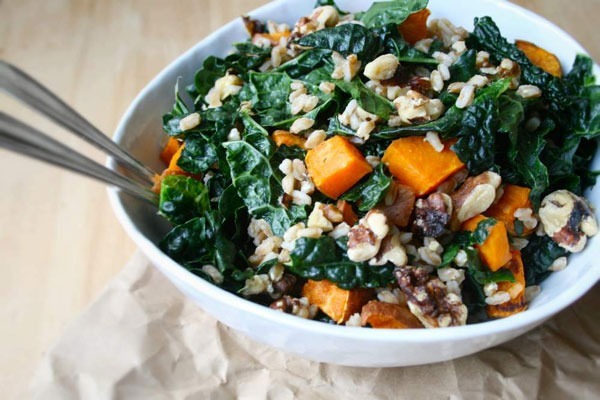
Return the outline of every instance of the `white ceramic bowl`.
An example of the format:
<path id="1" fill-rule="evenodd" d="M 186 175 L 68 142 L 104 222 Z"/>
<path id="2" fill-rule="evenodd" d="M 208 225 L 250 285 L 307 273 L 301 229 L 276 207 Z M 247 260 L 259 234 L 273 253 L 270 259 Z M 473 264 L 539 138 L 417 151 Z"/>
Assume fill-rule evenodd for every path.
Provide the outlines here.
<path id="1" fill-rule="evenodd" d="M 154 265 L 186 295 L 206 311 L 225 324 L 258 341 L 313 360 L 344 365 L 369 367 L 404 366 L 438 362 L 474 353 L 517 337 L 543 322 L 578 299 L 600 279 L 600 234 L 591 240 L 582 254 L 572 255 L 567 269 L 552 274 L 542 285 L 543 290 L 527 311 L 509 318 L 468 326 L 426 330 L 410 330 L 364 329 L 330 325 L 283 314 L 231 294 L 190 273 L 160 251 L 156 244 L 168 230 L 168 224 L 156 214 L 155 209 L 113 189 L 108 193 L 116 214 L 128 233 Z M 127 111 L 116 131 L 115 140 L 130 151 L 143 162 L 157 170 L 162 168 L 158 156 L 162 136 L 161 117 L 173 104 L 173 85 L 180 76 L 184 85 L 192 81 L 195 72 L 208 55 L 225 56 L 231 48 L 227 44 L 246 39 L 247 35 L 240 19 L 224 26 L 178 58 L 155 78 L 139 95 Z M 531 41 L 556 53 L 568 71 L 576 54 L 585 51 L 573 38 L 543 18 L 510 3 L 496 0 L 430 0 L 431 17 L 447 17 L 456 24 L 472 30 L 474 17 L 491 15 L 509 39 L 521 38 Z M 313 1 L 282 0 L 270 3 L 252 13 L 253 17 L 292 23 L 301 16 L 309 14 Z M 354 11 L 367 9 L 371 0 L 339 0 L 341 8 Z M 587 194 L 593 204 L 600 205 L 600 187 Z M 600 156 L 594 159 L 594 169 L 600 168 Z"/>

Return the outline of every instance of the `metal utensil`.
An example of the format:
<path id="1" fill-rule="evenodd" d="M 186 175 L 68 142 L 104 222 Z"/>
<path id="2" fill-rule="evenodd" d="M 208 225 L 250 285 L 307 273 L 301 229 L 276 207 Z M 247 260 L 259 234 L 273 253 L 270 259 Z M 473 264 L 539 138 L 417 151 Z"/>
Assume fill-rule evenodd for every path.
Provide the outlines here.
<path id="1" fill-rule="evenodd" d="M 78 113 L 41 84 L 16 67 L 0 60 L 0 88 L 35 110 L 40 112 L 79 137 L 87 141 L 113 158 L 124 168 L 132 174 L 132 178 L 113 171 L 52 138 L 0 111 L 0 147 L 56 165 L 115 186 L 128 193 L 146 201 L 157 203 L 157 195 L 151 190 L 156 174 L 96 128 Z"/>

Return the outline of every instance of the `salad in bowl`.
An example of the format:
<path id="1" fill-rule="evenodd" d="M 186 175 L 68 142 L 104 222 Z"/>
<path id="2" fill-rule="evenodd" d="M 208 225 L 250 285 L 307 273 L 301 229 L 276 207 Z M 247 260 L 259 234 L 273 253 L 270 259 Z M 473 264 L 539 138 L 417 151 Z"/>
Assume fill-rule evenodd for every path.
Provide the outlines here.
<path id="1" fill-rule="evenodd" d="M 472 33 L 445 19 L 431 19 L 426 0 L 377 2 L 362 12 L 348 13 L 329 0 L 319 0 L 313 11 L 292 25 L 243 17 L 249 40 L 233 44 L 234 52 L 223 58 L 208 56 L 194 76 L 194 83 L 184 89 L 175 84 L 175 105 L 163 118 L 163 128 L 167 136 L 161 157 L 167 167 L 156 180 L 155 190 L 160 194 L 159 212 L 174 225 L 159 247 L 186 269 L 220 287 L 256 303 L 303 318 L 356 327 L 408 329 L 450 327 L 509 317 L 525 310 L 549 273 L 568 267 L 568 254 L 584 251 L 587 239 L 599 231 L 594 211 L 582 193 L 594 184 L 597 173 L 589 170 L 600 132 L 600 87 L 595 85 L 592 59 L 579 54 L 569 72 L 563 71 L 557 56 L 531 42 L 505 40 L 491 17 L 476 18 Z"/>

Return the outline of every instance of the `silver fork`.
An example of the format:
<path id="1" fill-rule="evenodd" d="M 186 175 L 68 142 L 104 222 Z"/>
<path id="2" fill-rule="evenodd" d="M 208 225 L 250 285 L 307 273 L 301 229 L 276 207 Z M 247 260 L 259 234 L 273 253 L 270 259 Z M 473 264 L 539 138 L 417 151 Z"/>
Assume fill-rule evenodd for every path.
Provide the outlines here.
<path id="1" fill-rule="evenodd" d="M 151 189 L 156 174 L 96 128 L 88 121 L 49 90 L 17 67 L 0 60 L 0 88 L 68 130 L 101 150 L 113 158 L 121 166 L 131 173 L 133 178 L 118 173 L 109 169 L 52 138 L 0 111 L 0 147 L 56 165 L 112 185 L 138 198 L 156 204 L 157 196 Z"/>

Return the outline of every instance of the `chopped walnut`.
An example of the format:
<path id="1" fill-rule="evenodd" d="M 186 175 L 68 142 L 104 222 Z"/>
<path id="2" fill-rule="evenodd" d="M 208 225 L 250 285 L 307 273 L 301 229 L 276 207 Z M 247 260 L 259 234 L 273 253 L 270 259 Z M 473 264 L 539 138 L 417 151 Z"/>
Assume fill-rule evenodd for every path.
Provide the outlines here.
<path id="1" fill-rule="evenodd" d="M 400 235 L 397 233 L 385 237 L 382 241 L 379 252 L 376 256 L 369 261 L 369 265 L 384 265 L 389 262 L 397 266 L 403 266 L 407 264 L 408 260 L 405 250 L 400 239 Z"/>
<path id="2" fill-rule="evenodd" d="M 438 237 L 442 235 L 450 219 L 452 212 L 452 200 L 449 195 L 442 193 L 433 193 L 426 198 L 417 200 L 415 207 L 415 219 L 413 225 L 415 232 L 423 236 Z"/>
<path id="3" fill-rule="evenodd" d="M 347 254 L 349 259 L 353 261 L 360 262 L 366 261 L 374 257 L 378 254 L 382 241 L 389 232 L 389 228 L 385 215 L 381 212 L 377 210 L 371 210 L 366 216 L 361 219 L 357 225 L 353 226 L 348 234 L 349 237 Z"/>
<path id="4" fill-rule="evenodd" d="M 501 178 L 496 172 L 487 171 L 479 175 L 467 178 L 463 185 L 451 195 L 453 202 L 455 208 L 453 218 L 461 223 L 485 211 L 491 206 L 495 199 L 496 195 L 496 191 L 499 187 L 501 182 Z"/>
<path id="5" fill-rule="evenodd" d="M 579 252 L 583 250 L 587 241 L 587 237 L 595 235 L 598 231 L 598 225 L 595 217 L 586 200 L 566 190 L 558 190 L 546 196 L 542 201 L 539 211 L 539 216 L 546 234 L 550 237 L 563 248 L 571 252 Z"/>
<path id="6" fill-rule="evenodd" d="M 300 298 L 295 298 L 286 295 L 282 297 L 282 298 L 271 303 L 270 308 L 286 313 L 295 315 L 301 317 L 301 318 L 312 319 L 314 318 L 318 310 L 316 306 L 309 303 L 308 299 L 304 297 Z"/>
<path id="7" fill-rule="evenodd" d="M 415 315 L 426 328 L 431 328 L 466 325 L 468 313 L 467 307 L 463 303 L 459 296 L 453 293 L 448 293 L 446 286 L 439 278 L 430 276 L 428 270 L 424 268 L 418 268 L 408 266 L 395 269 L 394 274 L 398 282 L 399 287 L 407 298 L 407 303 L 411 312 Z"/>
<path id="8" fill-rule="evenodd" d="M 427 122 L 438 119 L 444 111 L 444 104 L 438 99 L 431 99 L 416 91 L 410 90 L 405 95 L 401 96 L 394 100 L 394 104 L 397 110 L 401 122 L 405 124 L 418 124 Z"/>

